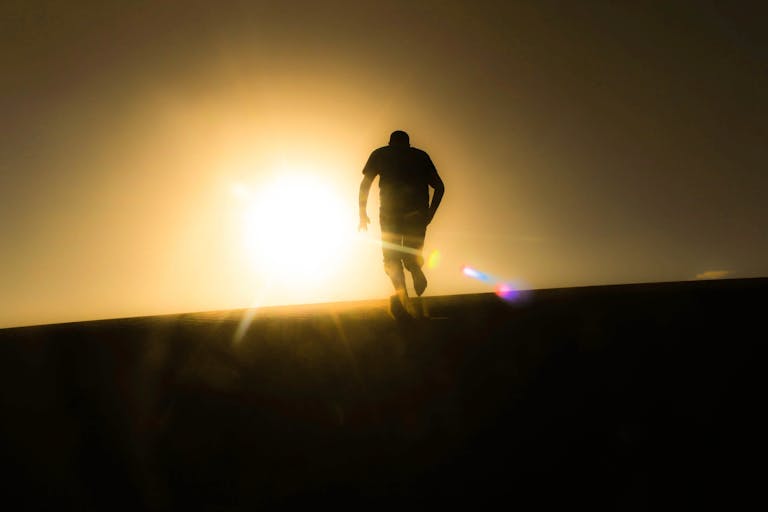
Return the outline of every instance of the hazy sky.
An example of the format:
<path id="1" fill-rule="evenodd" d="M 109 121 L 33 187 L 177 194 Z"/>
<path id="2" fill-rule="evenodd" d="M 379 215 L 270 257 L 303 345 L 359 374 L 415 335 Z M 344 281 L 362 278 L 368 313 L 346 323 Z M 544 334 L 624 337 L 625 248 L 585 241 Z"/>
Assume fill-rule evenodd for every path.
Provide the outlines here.
<path id="1" fill-rule="evenodd" d="M 601 2 L 201 1 L 64 2 L 4 1 L 0 15 L 0 326 L 289 303 L 386 297 L 390 288 L 377 247 L 356 234 L 357 191 L 365 158 L 397 128 L 410 132 L 412 144 L 429 152 L 447 186 L 443 205 L 428 233 L 426 252 L 441 251 L 440 265 L 427 271 L 431 294 L 490 291 L 487 286 L 460 274 L 462 264 L 536 288 L 580 285 L 768 275 L 768 173 L 768 47 L 763 15 L 736 2 Z M 307 175 L 337 203 L 348 238 L 320 276 L 302 283 L 254 262 L 271 247 L 261 238 L 244 242 L 243 210 L 283 174 Z M 322 238 L 301 234 L 303 258 L 313 259 L 321 252 Z M 375 198 L 369 206 L 374 241 L 378 234 Z"/>

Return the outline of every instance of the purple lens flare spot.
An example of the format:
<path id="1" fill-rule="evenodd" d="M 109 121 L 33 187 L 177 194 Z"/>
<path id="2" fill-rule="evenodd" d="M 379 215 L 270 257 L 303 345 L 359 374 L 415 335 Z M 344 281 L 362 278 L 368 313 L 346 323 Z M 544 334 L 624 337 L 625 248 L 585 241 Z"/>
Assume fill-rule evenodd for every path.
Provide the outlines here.
<path id="1" fill-rule="evenodd" d="M 501 282 L 503 283 L 498 283 L 495 287 L 495 292 L 497 296 L 508 302 L 514 301 L 518 299 L 520 295 L 520 291 L 511 285 L 512 284 Z"/>

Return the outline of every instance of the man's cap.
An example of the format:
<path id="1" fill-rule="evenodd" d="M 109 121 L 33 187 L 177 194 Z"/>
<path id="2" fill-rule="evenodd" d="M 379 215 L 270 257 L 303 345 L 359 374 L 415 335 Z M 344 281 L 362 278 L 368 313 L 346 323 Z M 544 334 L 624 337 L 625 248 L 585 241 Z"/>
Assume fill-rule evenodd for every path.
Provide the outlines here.
<path id="1" fill-rule="evenodd" d="M 398 130 L 391 133 L 390 139 L 389 141 L 389 145 L 394 146 L 409 146 L 409 135 L 404 131 Z"/>

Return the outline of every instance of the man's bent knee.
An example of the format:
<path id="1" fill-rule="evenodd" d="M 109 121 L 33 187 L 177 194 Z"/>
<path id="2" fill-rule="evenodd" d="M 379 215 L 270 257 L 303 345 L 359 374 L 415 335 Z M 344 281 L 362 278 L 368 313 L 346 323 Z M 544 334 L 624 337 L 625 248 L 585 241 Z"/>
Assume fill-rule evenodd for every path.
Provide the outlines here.
<path id="1" fill-rule="evenodd" d="M 406 269 L 412 272 L 422 268 L 424 264 L 424 259 L 422 255 L 409 255 L 403 257 L 403 263 Z"/>

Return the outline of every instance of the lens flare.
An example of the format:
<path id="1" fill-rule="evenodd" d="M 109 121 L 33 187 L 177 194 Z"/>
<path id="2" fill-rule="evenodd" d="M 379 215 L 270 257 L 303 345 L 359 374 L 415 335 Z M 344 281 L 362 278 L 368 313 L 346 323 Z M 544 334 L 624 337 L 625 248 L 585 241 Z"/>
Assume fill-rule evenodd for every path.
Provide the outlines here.
<path id="1" fill-rule="evenodd" d="M 524 299 L 523 287 L 498 278 L 482 272 L 465 264 L 462 268 L 463 274 L 474 279 L 494 285 L 494 291 L 497 296 L 508 302 L 518 302 Z"/>
<path id="2" fill-rule="evenodd" d="M 428 268 L 433 269 L 437 268 L 440 262 L 441 258 L 441 254 L 439 250 L 434 250 L 429 256 L 427 262 Z"/>
<path id="3" fill-rule="evenodd" d="M 520 296 L 520 291 L 513 287 L 511 284 L 502 282 L 495 286 L 495 294 L 504 300 L 509 302 L 514 301 Z"/>
<path id="4" fill-rule="evenodd" d="M 489 282 L 491 278 L 487 275 L 471 267 L 464 265 L 462 269 L 463 274 L 469 277 L 485 282 Z"/>

